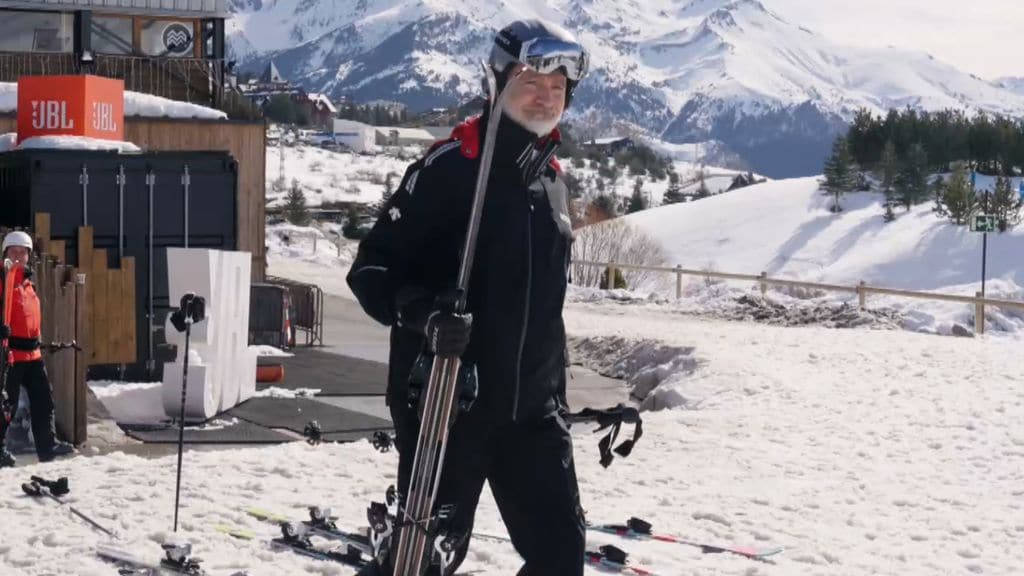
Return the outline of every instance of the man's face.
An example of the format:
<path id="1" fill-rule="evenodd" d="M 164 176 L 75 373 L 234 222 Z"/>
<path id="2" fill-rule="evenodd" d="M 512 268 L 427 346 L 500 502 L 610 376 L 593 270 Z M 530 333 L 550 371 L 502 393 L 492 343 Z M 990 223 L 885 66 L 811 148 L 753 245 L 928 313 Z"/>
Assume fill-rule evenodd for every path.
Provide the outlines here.
<path id="1" fill-rule="evenodd" d="M 558 71 L 547 74 L 542 74 L 527 68 L 517 78 L 510 81 L 505 103 L 505 113 L 523 127 L 540 136 L 545 136 L 555 128 L 560 120 L 565 107 L 566 93 L 566 77 Z M 520 64 L 516 71 L 525 68 Z"/>
<path id="2" fill-rule="evenodd" d="M 5 257 L 11 259 L 16 265 L 19 264 L 23 266 L 27 266 L 29 256 L 30 252 L 27 248 L 19 246 L 12 246 L 7 248 L 5 255 Z"/>

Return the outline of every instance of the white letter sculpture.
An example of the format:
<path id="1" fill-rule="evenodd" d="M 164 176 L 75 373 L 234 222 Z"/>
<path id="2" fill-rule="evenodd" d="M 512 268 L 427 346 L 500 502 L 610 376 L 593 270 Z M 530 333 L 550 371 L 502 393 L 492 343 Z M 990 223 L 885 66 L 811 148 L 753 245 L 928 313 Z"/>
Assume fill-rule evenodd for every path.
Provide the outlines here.
<path id="1" fill-rule="evenodd" d="M 192 292 L 206 300 L 206 319 L 192 326 L 191 333 L 185 417 L 186 422 L 202 422 L 252 397 L 255 392 L 257 353 L 248 347 L 251 255 L 247 252 L 238 252 L 201 249 L 167 248 L 169 302 L 175 308 L 185 293 Z M 180 416 L 182 376 L 185 334 L 174 329 L 168 316 L 165 326 L 168 343 L 177 344 L 178 353 L 174 362 L 165 364 L 163 374 L 162 398 L 165 412 L 175 420 Z"/>

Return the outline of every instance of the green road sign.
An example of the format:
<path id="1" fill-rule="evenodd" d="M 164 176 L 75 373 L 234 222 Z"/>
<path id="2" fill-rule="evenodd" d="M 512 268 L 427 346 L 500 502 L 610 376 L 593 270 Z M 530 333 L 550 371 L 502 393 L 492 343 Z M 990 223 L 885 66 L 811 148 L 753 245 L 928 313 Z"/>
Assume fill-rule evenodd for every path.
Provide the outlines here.
<path id="1" fill-rule="evenodd" d="M 996 231 L 996 217 L 993 215 L 977 214 L 972 217 L 970 224 L 970 230 L 977 232 L 992 232 Z"/>

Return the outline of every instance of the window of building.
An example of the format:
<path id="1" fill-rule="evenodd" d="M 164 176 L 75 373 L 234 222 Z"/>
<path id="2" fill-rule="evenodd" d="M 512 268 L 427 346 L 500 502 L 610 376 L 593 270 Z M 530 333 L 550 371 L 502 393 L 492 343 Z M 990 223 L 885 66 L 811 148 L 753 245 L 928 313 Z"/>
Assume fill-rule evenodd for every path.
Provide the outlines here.
<path id="1" fill-rule="evenodd" d="M 172 20 L 145 18 L 137 18 L 136 22 L 140 29 L 138 52 L 145 56 L 168 57 L 183 57 L 190 58 L 195 57 L 195 22 L 191 20 Z"/>
<path id="2" fill-rule="evenodd" d="M 0 21 L 0 51 L 23 52 L 35 51 L 40 52 L 71 52 L 73 45 L 73 16 L 67 13 L 51 12 L 5 11 Z"/>
<path id="3" fill-rule="evenodd" d="M 94 52 L 104 54 L 133 54 L 133 22 L 131 18 L 123 17 L 95 16 L 91 20 L 91 34 L 92 48 Z"/>

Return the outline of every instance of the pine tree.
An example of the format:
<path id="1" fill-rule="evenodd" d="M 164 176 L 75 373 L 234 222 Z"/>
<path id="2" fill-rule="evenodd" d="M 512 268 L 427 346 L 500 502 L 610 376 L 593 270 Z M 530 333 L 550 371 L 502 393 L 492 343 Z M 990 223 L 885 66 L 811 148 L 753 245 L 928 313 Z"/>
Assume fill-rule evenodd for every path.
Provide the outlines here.
<path id="1" fill-rule="evenodd" d="M 286 219 L 291 223 L 298 226 L 305 226 L 309 224 L 310 220 L 310 215 L 306 203 L 305 196 L 297 180 L 293 180 L 292 186 L 287 194 L 286 203 L 284 208 Z"/>
<path id="2" fill-rule="evenodd" d="M 918 141 L 909 148 L 906 160 L 899 172 L 896 179 L 896 191 L 900 201 L 908 210 L 914 205 L 921 203 L 927 197 L 928 187 L 927 179 L 928 171 L 928 155 L 922 144 Z"/>
<path id="3" fill-rule="evenodd" d="M 626 210 L 627 214 L 645 210 L 647 207 L 647 203 L 643 193 L 643 180 L 638 176 L 635 180 L 633 191 Z"/>
<path id="4" fill-rule="evenodd" d="M 355 204 L 350 204 L 347 210 L 346 210 L 345 221 L 342 227 L 342 235 L 346 238 L 355 240 L 360 239 L 361 234 L 359 228 L 361 215 L 359 210 Z"/>
<path id="5" fill-rule="evenodd" d="M 1024 202 L 1018 192 L 1014 190 L 1010 179 L 999 175 L 996 181 L 995 189 L 991 198 L 989 214 L 994 215 L 1000 232 L 1006 232 L 1021 223 L 1021 210 L 1024 206 Z"/>
<path id="6" fill-rule="evenodd" d="M 679 174 L 673 170 L 668 173 L 669 185 L 667 190 L 663 197 L 662 204 L 672 204 L 682 202 L 686 199 L 685 198 L 681 191 Z"/>
<path id="7" fill-rule="evenodd" d="M 831 155 L 826 161 L 824 168 L 825 179 L 822 186 L 825 191 L 833 195 L 834 201 L 831 209 L 834 213 L 841 211 L 840 199 L 843 194 L 854 191 L 857 185 L 857 167 L 850 152 L 848 142 L 845 136 L 838 136 L 834 141 Z"/>
<path id="8" fill-rule="evenodd" d="M 950 219 L 954 224 L 959 225 L 967 223 L 970 216 L 977 206 L 977 199 L 973 186 L 970 181 L 966 167 L 963 163 L 957 163 L 948 182 L 939 185 L 936 189 L 936 212 Z"/>
<path id="9" fill-rule="evenodd" d="M 882 191 L 885 197 L 886 205 L 889 206 L 895 201 L 895 193 L 894 189 L 896 184 L 897 175 L 899 171 L 899 160 L 893 141 L 888 139 L 882 152 L 880 163 L 881 179 L 881 183 Z"/>

